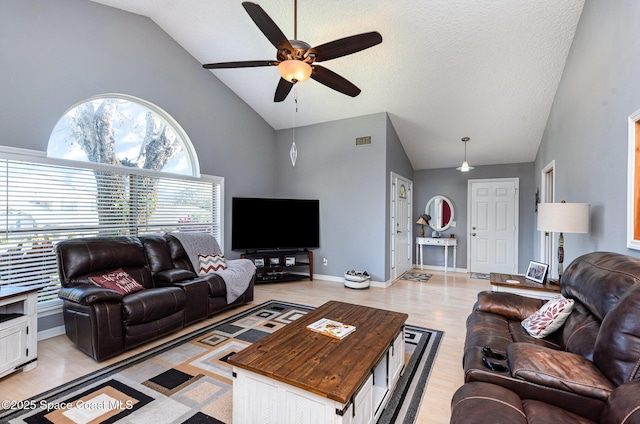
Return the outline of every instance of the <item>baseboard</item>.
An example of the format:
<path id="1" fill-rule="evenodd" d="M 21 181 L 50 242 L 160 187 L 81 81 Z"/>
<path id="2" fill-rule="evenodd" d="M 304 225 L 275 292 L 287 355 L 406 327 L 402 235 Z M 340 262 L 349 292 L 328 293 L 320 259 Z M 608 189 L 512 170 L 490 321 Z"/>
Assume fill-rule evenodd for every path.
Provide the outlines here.
<path id="1" fill-rule="evenodd" d="M 336 282 L 343 283 L 344 281 L 344 277 L 342 276 L 340 277 L 328 275 L 316 274 L 314 272 L 314 279 L 318 279 L 320 280 Z"/>
<path id="2" fill-rule="evenodd" d="M 444 268 L 442 266 L 430 265 L 426 265 L 426 264 L 422 266 L 423 270 L 438 271 L 444 272 Z M 460 273 L 468 273 L 468 270 L 466 268 L 456 267 L 455 272 Z M 416 270 L 420 270 L 420 264 L 414 264 L 413 267 Z M 449 267 L 448 266 L 447 271 L 448 272 L 454 272 L 453 268 Z"/>
<path id="3" fill-rule="evenodd" d="M 38 331 L 38 335 L 37 340 L 39 341 L 54 337 L 65 334 L 65 327 L 63 326 L 57 326 L 59 327 L 54 327 L 46 330 L 40 331 Z"/>
<path id="4" fill-rule="evenodd" d="M 336 276 L 326 275 L 314 274 L 314 279 L 339 283 L 344 285 L 344 277 L 340 276 L 340 277 Z M 370 280 L 370 287 L 385 288 L 389 287 L 392 281 L 386 281 L 386 282 Z"/>

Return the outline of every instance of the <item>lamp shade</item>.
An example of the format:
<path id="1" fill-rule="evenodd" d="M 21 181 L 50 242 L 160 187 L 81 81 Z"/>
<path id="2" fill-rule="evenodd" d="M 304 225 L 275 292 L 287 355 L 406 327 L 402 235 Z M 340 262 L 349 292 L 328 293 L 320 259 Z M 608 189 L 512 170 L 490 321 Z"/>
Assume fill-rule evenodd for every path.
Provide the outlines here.
<path id="1" fill-rule="evenodd" d="M 423 216 L 420 216 L 416 223 L 422 225 L 428 225 L 428 223 L 424 218 Z"/>
<path id="2" fill-rule="evenodd" d="M 304 81 L 309 78 L 313 71 L 312 67 L 307 63 L 300 60 L 289 59 L 283 61 L 278 65 L 278 69 L 281 76 L 286 80 L 293 83 L 298 82 Z"/>
<path id="3" fill-rule="evenodd" d="M 474 167 L 470 166 L 467 160 L 465 159 L 460 167 L 456 168 L 458 170 L 462 172 L 467 172 L 474 169 Z"/>
<path id="4" fill-rule="evenodd" d="M 537 229 L 540 231 L 566 233 L 589 233 L 590 204 L 584 203 L 539 203 L 538 208 Z"/>

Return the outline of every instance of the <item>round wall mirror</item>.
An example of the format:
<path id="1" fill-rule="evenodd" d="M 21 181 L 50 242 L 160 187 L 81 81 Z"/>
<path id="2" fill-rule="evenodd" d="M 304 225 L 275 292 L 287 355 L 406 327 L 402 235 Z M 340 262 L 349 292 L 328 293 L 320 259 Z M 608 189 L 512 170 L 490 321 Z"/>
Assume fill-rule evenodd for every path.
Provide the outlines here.
<path id="1" fill-rule="evenodd" d="M 452 203 L 447 197 L 440 195 L 436 195 L 429 200 L 425 208 L 425 214 L 430 215 L 429 226 L 436 231 L 443 231 L 449 228 L 454 218 L 454 209 Z"/>

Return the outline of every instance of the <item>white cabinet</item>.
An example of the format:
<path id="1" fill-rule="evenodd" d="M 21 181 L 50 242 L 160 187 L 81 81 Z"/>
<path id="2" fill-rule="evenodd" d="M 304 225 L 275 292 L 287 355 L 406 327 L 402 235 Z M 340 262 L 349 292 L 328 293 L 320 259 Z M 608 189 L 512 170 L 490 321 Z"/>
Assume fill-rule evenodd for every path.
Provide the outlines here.
<path id="1" fill-rule="evenodd" d="M 374 415 L 372 414 L 374 402 L 374 393 L 373 374 L 371 374 L 363 386 L 361 390 L 359 390 L 354 398 L 354 401 L 344 412 L 341 423 L 344 424 L 374 424 Z"/>
<path id="2" fill-rule="evenodd" d="M 389 356 L 389 376 L 391 383 L 389 383 L 393 386 L 395 385 L 400 377 L 401 373 L 404 368 L 405 353 L 404 334 L 404 330 L 402 331 L 399 337 L 396 337 L 388 354 Z"/>
<path id="3" fill-rule="evenodd" d="M 3 287 L 0 290 L 0 377 L 4 376 L 20 369 L 27 371 L 33 369 L 37 364 L 37 293 L 38 289 Z"/>

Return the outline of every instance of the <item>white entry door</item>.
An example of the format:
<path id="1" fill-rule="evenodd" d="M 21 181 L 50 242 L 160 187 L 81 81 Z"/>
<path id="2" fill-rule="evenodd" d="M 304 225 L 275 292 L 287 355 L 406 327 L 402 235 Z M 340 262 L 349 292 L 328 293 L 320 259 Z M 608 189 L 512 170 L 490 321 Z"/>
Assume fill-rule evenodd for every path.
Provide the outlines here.
<path id="1" fill-rule="evenodd" d="M 469 268 L 470 272 L 486 273 L 495 272 L 516 274 L 518 269 L 518 198 L 519 178 L 508 178 L 506 179 L 476 180 L 469 180 L 469 241 L 468 246 Z"/>
<path id="2" fill-rule="evenodd" d="M 412 182 L 392 172 L 391 177 L 391 220 L 390 224 L 391 232 L 391 278 L 395 279 L 413 267 L 412 266 Z"/>

